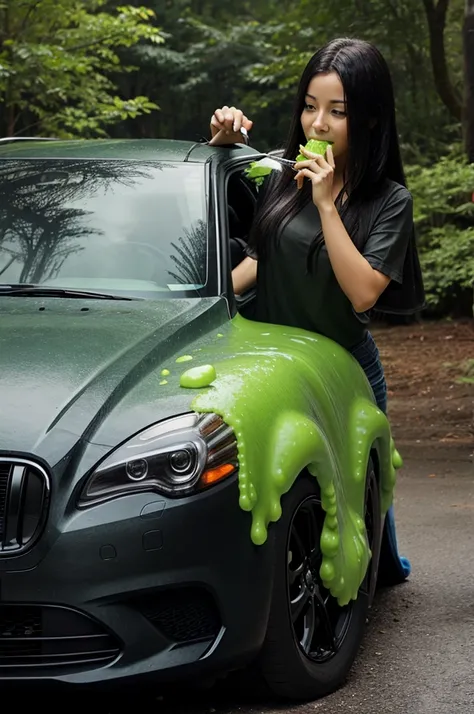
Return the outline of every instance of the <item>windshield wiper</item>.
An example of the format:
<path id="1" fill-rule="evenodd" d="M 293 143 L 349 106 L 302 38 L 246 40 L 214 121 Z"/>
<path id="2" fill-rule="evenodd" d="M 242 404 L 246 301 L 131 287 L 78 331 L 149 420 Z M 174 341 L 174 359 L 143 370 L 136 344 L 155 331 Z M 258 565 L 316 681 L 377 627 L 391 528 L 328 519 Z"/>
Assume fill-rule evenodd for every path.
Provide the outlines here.
<path id="1" fill-rule="evenodd" d="M 0 295 L 17 296 L 48 297 L 85 298 L 116 300 L 128 300 L 140 299 L 127 296 L 123 296 L 76 289 L 50 287 L 46 286 L 31 284 L 20 284 L 9 285 L 5 284 L 0 284 Z"/>

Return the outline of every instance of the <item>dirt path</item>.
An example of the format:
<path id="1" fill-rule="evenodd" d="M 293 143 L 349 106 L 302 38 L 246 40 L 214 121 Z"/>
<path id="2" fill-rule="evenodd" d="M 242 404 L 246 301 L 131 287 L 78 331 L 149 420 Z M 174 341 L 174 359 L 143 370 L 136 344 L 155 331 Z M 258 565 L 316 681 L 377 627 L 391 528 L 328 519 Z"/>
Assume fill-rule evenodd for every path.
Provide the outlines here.
<path id="1" fill-rule="evenodd" d="M 376 327 L 373 331 L 384 364 L 389 391 L 389 414 L 395 438 L 398 446 L 432 451 L 451 450 L 471 456 L 474 449 L 474 320 L 466 321 L 445 321 L 412 326 Z"/>

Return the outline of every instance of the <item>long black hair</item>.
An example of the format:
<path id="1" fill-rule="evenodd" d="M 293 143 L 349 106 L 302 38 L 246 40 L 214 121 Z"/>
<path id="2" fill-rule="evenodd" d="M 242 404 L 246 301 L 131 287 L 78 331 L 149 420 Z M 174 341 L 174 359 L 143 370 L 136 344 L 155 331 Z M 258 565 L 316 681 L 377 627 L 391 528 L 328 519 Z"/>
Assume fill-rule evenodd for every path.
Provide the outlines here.
<path id="1" fill-rule="evenodd" d="M 359 248 L 366 238 L 358 233 L 358 217 L 365 201 L 378 192 L 387 178 L 406 186 L 396 125 L 394 93 L 390 72 L 386 62 L 379 50 L 370 43 L 357 39 L 341 38 L 332 41 L 323 47 L 311 58 L 303 72 L 298 88 L 293 115 L 285 148 L 284 158 L 294 159 L 299 152 L 299 145 L 306 142 L 301 123 L 301 116 L 306 103 L 306 94 L 311 80 L 317 75 L 335 72 L 343 85 L 347 107 L 348 135 L 348 154 L 344 187 L 336 204 L 351 238 Z M 281 173 L 273 172 L 267 185 L 249 237 L 249 243 L 255 248 L 260 259 L 265 259 L 267 241 L 276 239 L 283 225 L 293 218 L 311 198 L 311 182 L 305 182 L 304 188 L 299 191 L 295 188 L 294 171 L 286 169 Z M 321 231 L 315 238 L 308 261 L 321 242 Z M 347 200 L 343 202 L 343 196 L 347 196 Z"/>

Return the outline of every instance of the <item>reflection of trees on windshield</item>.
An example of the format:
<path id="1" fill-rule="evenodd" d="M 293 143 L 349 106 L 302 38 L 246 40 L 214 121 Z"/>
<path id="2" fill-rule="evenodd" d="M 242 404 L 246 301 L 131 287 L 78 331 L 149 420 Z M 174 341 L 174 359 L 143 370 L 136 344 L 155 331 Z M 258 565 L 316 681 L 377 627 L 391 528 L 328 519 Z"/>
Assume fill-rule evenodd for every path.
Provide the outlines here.
<path id="1" fill-rule="evenodd" d="M 16 160 L 3 160 L 0 164 L 0 260 L 3 256 L 0 276 L 16 262 L 21 266 L 19 282 L 38 282 L 56 276 L 67 256 L 84 250 L 77 241 L 86 236 L 100 235 L 101 231 L 86 226 L 83 221 L 91 212 L 78 208 L 73 208 L 68 204 L 82 200 L 86 201 L 99 193 L 104 194 L 115 184 L 131 187 L 140 179 L 153 178 L 147 168 L 162 169 L 166 166 L 161 162 L 137 162 L 120 160 L 48 159 L 20 159 Z"/>
<path id="2" fill-rule="evenodd" d="M 85 211 L 69 209 L 59 212 L 55 215 L 35 215 L 33 225 L 29 221 L 28 212 L 22 212 L 22 215 L 12 219 L 11 214 L 4 220 L 3 212 L 0 208 L 0 219 L 2 223 L 2 237 L 8 237 L 9 230 L 15 233 L 15 245 L 11 247 L 2 247 L 0 239 L 0 251 L 9 255 L 6 266 L 0 271 L 0 275 L 7 270 L 14 261 L 18 261 L 22 267 L 18 282 L 37 282 L 53 277 L 59 270 L 65 259 L 71 254 L 82 250 L 79 246 L 69 243 L 75 238 L 88 234 L 92 232 L 80 225 L 81 218 L 86 215 Z"/>
<path id="3" fill-rule="evenodd" d="M 204 285 L 206 282 L 206 266 L 205 262 L 206 258 L 207 229 L 205 221 L 200 220 L 190 229 L 183 229 L 184 235 L 178 239 L 178 243 L 170 243 L 178 255 L 171 255 L 171 259 L 176 266 L 176 272 L 168 271 L 168 274 L 178 283 L 191 285 Z"/>

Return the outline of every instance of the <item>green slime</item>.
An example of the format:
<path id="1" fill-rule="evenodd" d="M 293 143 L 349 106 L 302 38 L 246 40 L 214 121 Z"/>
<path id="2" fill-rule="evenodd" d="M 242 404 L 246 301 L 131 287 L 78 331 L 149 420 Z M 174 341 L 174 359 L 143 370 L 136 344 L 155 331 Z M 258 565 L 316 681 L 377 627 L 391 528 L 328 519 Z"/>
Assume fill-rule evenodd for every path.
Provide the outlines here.
<path id="1" fill-rule="evenodd" d="M 192 401 L 191 408 L 200 413 L 216 412 L 234 429 L 238 444 L 240 507 L 252 513 L 251 538 L 256 546 L 266 543 L 269 523 L 278 521 L 282 514 L 281 499 L 305 469 L 318 480 L 321 492 L 322 508 L 326 513 L 321 536 L 322 563 L 320 573 L 324 585 L 342 606 L 356 598 L 371 557 L 364 520 L 365 482 L 368 461 L 372 448 L 378 451 L 382 516 L 386 513 L 392 502 L 397 470 L 403 463 L 394 445 L 388 419 L 375 403 L 372 391 L 363 371 L 354 358 L 343 348 L 329 339 L 302 330 L 253 322 L 238 316 L 230 322 L 224 339 L 203 349 L 201 356 L 207 371 L 212 359 L 216 377 L 209 388 L 202 379 L 203 388 Z M 181 386 L 198 386 L 195 373 L 181 376 Z"/>
<path id="2" fill-rule="evenodd" d="M 304 148 L 308 151 L 318 155 L 324 156 L 328 147 L 333 144 L 332 142 L 310 139 L 306 143 Z M 296 162 L 299 162 L 308 160 L 305 154 L 299 153 L 296 158 Z"/>
<path id="3" fill-rule="evenodd" d="M 207 387 L 216 379 L 216 371 L 213 365 L 203 365 L 201 366 L 195 367 L 187 371 L 181 375 L 180 382 L 180 386 L 186 388 L 191 388 L 193 389 Z"/>
<path id="4" fill-rule="evenodd" d="M 181 356 L 176 359 L 176 363 L 182 363 L 187 362 L 192 360 L 194 358 L 190 355 L 184 355 L 182 356 Z"/>

